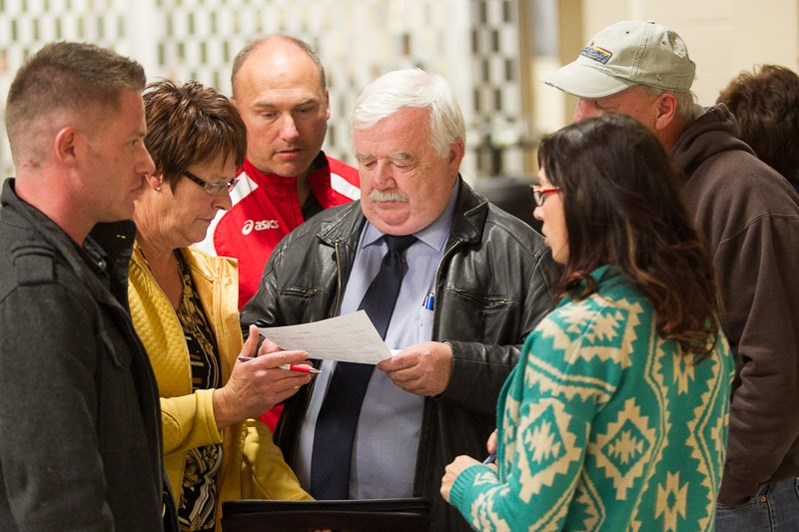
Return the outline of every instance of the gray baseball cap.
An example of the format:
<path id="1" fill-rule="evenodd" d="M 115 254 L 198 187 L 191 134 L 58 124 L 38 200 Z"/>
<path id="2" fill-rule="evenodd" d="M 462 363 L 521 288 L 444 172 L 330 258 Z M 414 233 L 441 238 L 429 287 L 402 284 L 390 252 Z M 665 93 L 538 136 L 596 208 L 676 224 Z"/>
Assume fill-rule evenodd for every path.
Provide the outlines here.
<path id="1" fill-rule="evenodd" d="M 685 44 L 681 37 L 664 26 L 650 21 L 621 21 L 598 32 L 582 51 L 577 59 L 542 79 L 543 83 L 578 97 L 591 99 L 607 97 L 637 85 L 644 85 L 671 91 L 685 91 L 690 89 L 695 75 L 695 64 L 689 57 Z"/>

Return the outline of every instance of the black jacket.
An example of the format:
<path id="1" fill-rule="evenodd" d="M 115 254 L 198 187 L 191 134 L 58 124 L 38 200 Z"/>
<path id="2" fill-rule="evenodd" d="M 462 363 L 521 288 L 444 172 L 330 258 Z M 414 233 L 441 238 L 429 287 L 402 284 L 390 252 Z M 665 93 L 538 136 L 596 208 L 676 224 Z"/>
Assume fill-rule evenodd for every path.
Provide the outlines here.
<path id="1" fill-rule="evenodd" d="M 524 223 L 491 205 L 461 181 L 451 232 L 442 261 L 437 270 L 435 285 L 436 302 L 433 339 L 451 343 L 454 355 L 452 376 L 445 393 L 425 401 L 413 494 L 433 500 L 433 531 L 471 530 L 456 510 L 445 503 L 438 493 L 445 466 L 457 455 L 465 454 L 480 458 L 485 454 L 486 440 L 495 427 L 497 398 L 505 379 L 517 361 L 521 344 L 540 319 L 551 309 L 553 280 L 551 256 L 541 236 Z M 288 235 L 276 248 L 267 265 L 257 293 L 242 311 L 242 325 L 277 326 L 311 322 L 337 315 L 365 220 L 358 201 L 350 204 L 324 211 Z M 274 436 L 289 464 L 293 464 L 300 425 L 313 388 L 310 384 L 287 402 Z"/>
<path id="2" fill-rule="evenodd" d="M 159 396 L 146 353 L 137 338 L 127 308 L 127 269 L 134 236 L 133 222 L 97 226 L 98 236 L 108 237 L 104 245 L 90 237 L 81 249 L 50 219 L 15 195 L 13 178 L 4 182 L 0 217 L 0 421 L 0 530 L 94 530 L 147 531 L 176 529 L 173 506 L 163 475 Z"/>

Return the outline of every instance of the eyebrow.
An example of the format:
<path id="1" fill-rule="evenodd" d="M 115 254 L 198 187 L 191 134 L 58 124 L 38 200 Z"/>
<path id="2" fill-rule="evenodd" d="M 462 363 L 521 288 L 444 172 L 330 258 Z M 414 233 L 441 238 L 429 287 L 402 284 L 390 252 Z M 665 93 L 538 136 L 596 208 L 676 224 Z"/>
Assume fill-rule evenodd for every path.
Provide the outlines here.
<path id="1" fill-rule="evenodd" d="M 397 152 L 388 156 L 388 159 L 395 161 L 401 161 L 416 160 L 410 153 L 404 152 Z M 373 155 L 369 154 L 356 153 L 355 156 L 356 160 L 361 161 L 372 159 L 376 159 L 379 158 Z"/>
<path id="2" fill-rule="evenodd" d="M 257 108 L 267 108 L 278 107 L 277 103 L 267 100 L 263 100 L 261 101 L 257 101 L 253 103 L 253 106 Z M 313 98 L 308 98 L 293 105 L 292 104 L 292 108 L 300 107 L 311 104 L 319 104 L 320 100 Z"/>

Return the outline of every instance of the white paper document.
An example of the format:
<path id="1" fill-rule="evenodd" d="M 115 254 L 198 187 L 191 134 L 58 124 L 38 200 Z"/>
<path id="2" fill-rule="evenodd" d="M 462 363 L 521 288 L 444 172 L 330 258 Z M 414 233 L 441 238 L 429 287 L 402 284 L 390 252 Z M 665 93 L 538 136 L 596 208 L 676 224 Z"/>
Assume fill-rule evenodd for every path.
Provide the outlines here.
<path id="1" fill-rule="evenodd" d="M 365 312 L 360 310 L 356 312 L 310 323 L 290 326 L 259 328 L 261 335 L 265 336 L 285 350 L 301 350 L 308 352 L 309 358 L 375 364 L 391 356 L 392 352 L 385 344 Z"/>

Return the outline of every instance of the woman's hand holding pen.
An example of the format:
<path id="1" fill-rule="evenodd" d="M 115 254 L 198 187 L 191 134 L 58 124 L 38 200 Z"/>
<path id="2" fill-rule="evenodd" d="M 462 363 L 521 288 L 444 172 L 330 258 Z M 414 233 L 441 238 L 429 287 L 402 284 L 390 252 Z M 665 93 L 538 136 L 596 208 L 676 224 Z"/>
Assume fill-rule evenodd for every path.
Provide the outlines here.
<path id="1" fill-rule="evenodd" d="M 446 466 L 440 490 L 442 497 L 448 502 L 450 502 L 450 494 L 452 486 L 460 473 L 469 467 L 480 464 L 476 459 L 465 455 L 462 455 L 455 458 L 453 462 Z M 496 463 L 495 465 L 497 446 L 497 430 L 494 430 L 488 439 L 487 444 L 488 457 L 481 463 L 496 469 Z"/>
<path id="2" fill-rule="evenodd" d="M 446 466 L 444 475 L 442 478 L 442 482 L 440 492 L 445 501 L 450 502 L 450 493 L 453 485 L 458 475 L 464 470 L 474 465 L 479 465 L 480 462 L 471 457 L 464 455 L 460 455 L 455 458 L 453 462 Z"/>
<path id="3" fill-rule="evenodd" d="M 215 419 L 219 429 L 246 419 L 257 417 L 294 394 L 301 386 L 310 382 L 312 375 L 302 372 L 285 370 L 278 367 L 284 364 L 299 364 L 308 360 L 305 351 L 276 351 L 276 346 L 265 340 L 258 351 L 259 355 L 255 357 L 259 333 L 256 326 L 251 326 L 248 339 L 245 343 L 240 354 L 246 361 L 238 360 L 233 367 L 230 378 L 224 387 L 214 390 L 213 401 Z"/>

